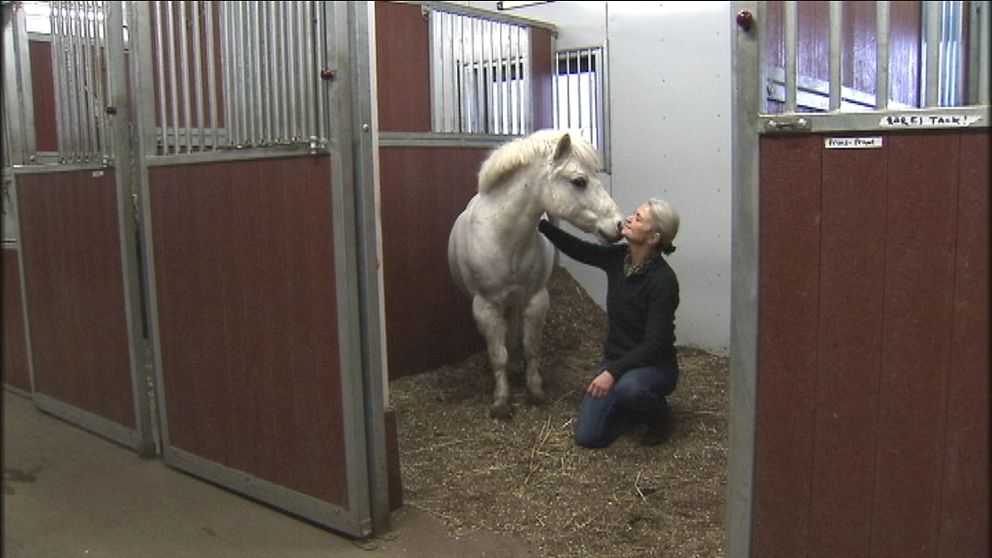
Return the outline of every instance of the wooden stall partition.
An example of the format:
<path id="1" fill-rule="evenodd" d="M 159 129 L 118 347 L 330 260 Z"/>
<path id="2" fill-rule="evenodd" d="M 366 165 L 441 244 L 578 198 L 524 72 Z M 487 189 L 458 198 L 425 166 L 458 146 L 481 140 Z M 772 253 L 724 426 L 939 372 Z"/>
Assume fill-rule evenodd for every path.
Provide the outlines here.
<path id="1" fill-rule="evenodd" d="M 327 157 L 300 157 L 150 168 L 149 185 L 164 402 L 168 460 L 188 456 L 246 474 L 254 479 L 347 509 L 349 502 L 338 328 L 330 165 Z"/>
<path id="2" fill-rule="evenodd" d="M 28 42 L 31 68 L 32 97 L 37 150 L 41 152 L 55 152 L 59 151 L 57 130 L 55 82 L 52 59 L 51 42 L 32 40 Z"/>
<path id="3" fill-rule="evenodd" d="M 8 248 L 5 242 L 3 251 L 2 274 L 3 305 L 2 344 L 2 384 L 24 393 L 31 393 L 31 387 L 26 335 L 21 292 L 20 267 L 17 248 Z"/>
<path id="4" fill-rule="evenodd" d="M 813 397 L 816 388 L 817 324 L 820 292 L 818 267 L 820 256 L 819 182 L 817 169 L 821 166 L 820 141 L 817 137 L 772 138 L 762 142 L 760 230 L 759 325 L 759 402 L 756 419 L 760 432 L 755 444 L 755 482 L 754 545 L 757 556 L 803 557 L 808 549 L 809 513 L 796 513 L 797 504 L 809 501 L 813 445 Z"/>
<path id="5" fill-rule="evenodd" d="M 866 150 L 827 150 L 822 135 L 761 138 L 758 381 L 752 554 L 765 557 L 899 556 L 903 557 L 988 556 L 989 457 L 988 254 L 988 132 L 946 131 L 883 135 L 881 148 Z"/>
<path id="6" fill-rule="evenodd" d="M 989 323 L 990 231 L 990 135 L 986 133 L 961 133 L 959 162 L 969 162 L 958 166 L 957 173 L 959 181 L 956 203 L 957 221 L 955 237 L 954 286 L 949 371 L 947 380 L 945 431 L 941 494 L 938 556 L 942 558 L 990 555 L 990 492 L 989 469 L 990 412 L 989 407 L 990 385 Z"/>
<path id="7" fill-rule="evenodd" d="M 386 321 L 389 373 L 392 378 L 418 373 L 458 361 L 485 347 L 472 318 L 470 299 L 457 288 L 450 275 L 447 259 L 448 236 L 455 219 L 476 191 L 478 168 L 489 153 L 487 149 L 456 148 L 381 148 L 380 157 Z"/>
<path id="8" fill-rule="evenodd" d="M 381 131 L 400 132 L 431 132 L 431 120 L 429 42 L 429 25 L 420 5 L 391 2 L 375 2 L 376 46 L 379 126 Z"/>
<path id="9" fill-rule="evenodd" d="M 117 210 L 118 204 L 114 173 L 109 169 L 41 174 L 22 174 L 17 178 L 22 257 L 34 369 L 34 387 L 36 395 L 56 400 L 134 431 L 136 424 Z"/>
<path id="10" fill-rule="evenodd" d="M 548 129 L 554 127 L 554 102 L 553 98 L 554 82 L 555 59 L 553 47 L 554 43 L 554 35 L 550 29 L 531 26 L 530 30 L 531 79 L 533 84 L 532 91 L 532 112 L 534 119 L 533 126 L 535 130 Z"/>

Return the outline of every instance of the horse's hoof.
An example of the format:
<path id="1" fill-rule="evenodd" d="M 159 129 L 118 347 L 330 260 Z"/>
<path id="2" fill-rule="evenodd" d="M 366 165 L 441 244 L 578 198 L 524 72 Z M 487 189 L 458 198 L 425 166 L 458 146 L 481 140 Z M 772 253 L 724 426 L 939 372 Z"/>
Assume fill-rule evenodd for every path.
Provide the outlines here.
<path id="1" fill-rule="evenodd" d="M 495 404 L 490 408 L 489 412 L 490 418 L 502 419 L 506 419 L 512 416 L 512 406 L 508 403 Z"/>
<path id="2" fill-rule="evenodd" d="M 528 392 L 527 397 L 527 402 L 532 405 L 538 406 L 543 404 L 545 401 L 545 396 L 543 392 Z"/>

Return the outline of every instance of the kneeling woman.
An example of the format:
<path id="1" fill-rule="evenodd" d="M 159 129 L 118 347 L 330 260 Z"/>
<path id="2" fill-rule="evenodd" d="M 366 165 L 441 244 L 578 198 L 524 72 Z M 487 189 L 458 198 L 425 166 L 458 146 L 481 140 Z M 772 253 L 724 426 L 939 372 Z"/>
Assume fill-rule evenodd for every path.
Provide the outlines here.
<path id="1" fill-rule="evenodd" d="M 673 418 L 665 397 L 676 389 L 679 373 L 675 347 L 674 318 L 679 302 L 679 289 L 676 275 L 663 256 L 676 250 L 672 243 L 679 229 L 679 214 L 666 202 L 652 198 L 643 204 L 623 222 L 621 233 L 628 242 L 615 245 L 601 245 L 578 239 L 546 221 L 539 223 L 539 230 L 563 253 L 577 261 L 603 269 L 608 278 L 607 307 L 609 330 L 604 345 L 604 358 L 582 401 L 575 431 L 576 442 L 583 447 L 604 447 L 612 443 L 626 426 L 643 421 L 648 427 L 641 444 L 654 445 L 665 442 L 670 435 Z"/>

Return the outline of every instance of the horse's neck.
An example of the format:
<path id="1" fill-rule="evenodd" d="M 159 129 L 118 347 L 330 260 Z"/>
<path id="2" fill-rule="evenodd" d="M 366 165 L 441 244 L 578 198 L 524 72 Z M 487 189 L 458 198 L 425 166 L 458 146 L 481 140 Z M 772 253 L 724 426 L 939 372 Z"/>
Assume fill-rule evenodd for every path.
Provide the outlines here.
<path id="1" fill-rule="evenodd" d="M 512 244 L 522 243 L 530 240 L 544 211 L 536 184 L 527 185 L 525 181 L 521 180 L 510 184 L 503 185 L 487 194 L 491 213 L 489 223 L 497 232 L 501 238 Z"/>

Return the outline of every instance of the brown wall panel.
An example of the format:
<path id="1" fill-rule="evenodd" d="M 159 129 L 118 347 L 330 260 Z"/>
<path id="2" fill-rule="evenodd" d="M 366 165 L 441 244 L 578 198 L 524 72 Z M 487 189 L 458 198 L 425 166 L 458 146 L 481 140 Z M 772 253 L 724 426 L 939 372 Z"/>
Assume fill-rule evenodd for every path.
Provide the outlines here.
<path id="1" fill-rule="evenodd" d="M 381 131 L 410 132 L 427 132 L 431 130 L 429 39 L 427 19 L 422 15 L 420 5 L 389 2 L 377 2 L 375 6 L 379 125 Z"/>
<path id="2" fill-rule="evenodd" d="M 873 486 L 876 474 L 875 451 L 877 440 L 876 418 L 879 389 L 882 300 L 887 170 L 884 149 L 823 149 L 822 140 L 818 148 L 823 150 L 821 213 L 820 287 L 811 503 L 809 526 L 809 557 L 866 556 L 869 548 Z"/>
<path id="3" fill-rule="evenodd" d="M 764 557 L 802 557 L 807 552 L 810 481 L 813 441 L 813 420 L 819 295 L 820 196 L 821 140 L 815 137 L 779 138 L 761 139 L 760 253 L 759 328 L 758 352 L 760 363 L 755 450 L 754 555 Z"/>
<path id="4" fill-rule="evenodd" d="M 532 65 L 533 102 L 534 126 L 535 130 L 552 128 L 554 123 L 553 118 L 553 79 L 555 60 L 553 52 L 553 36 L 550 30 L 536 27 L 530 28 Z"/>
<path id="5" fill-rule="evenodd" d="M 338 340 L 329 161 L 326 156 L 151 168 L 150 187 L 160 337 L 170 442 L 173 446 L 324 501 L 347 506 L 340 361 Z"/>
<path id="6" fill-rule="evenodd" d="M 34 368 L 35 391 L 39 392 L 132 429 L 136 427 L 123 285 L 115 178 L 113 171 L 76 171 L 53 174 L 27 174 L 18 177 L 18 197 L 26 292 Z"/>
<path id="7" fill-rule="evenodd" d="M 989 133 L 982 130 L 900 133 L 883 136 L 883 149 L 825 150 L 822 136 L 766 137 L 761 140 L 759 343 L 753 550 L 756 556 L 874 556 L 927 557 L 986 556 L 989 552 Z"/>
<path id="8" fill-rule="evenodd" d="M 3 252 L 3 279 L 2 287 L 3 291 L 2 360 L 2 383 L 27 392 L 31 392 L 29 364 L 26 342 L 26 330 L 24 320 L 19 270 L 18 253 L 16 249 L 4 247 Z"/>
<path id="9" fill-rule="evenodd" d="M 931 556 L 936 551 L 947 382 L 949 370 L 954 284 L 954 244 L 959 144 L 957 134 L 895 134 L 888 137 L 889 183 L 887 201 L 882 357 L 878 419 L 879 439 L 876 463 L 885 469 L 876 482 L 872 527 L 872 552 L 877 555 L 906 557 Z"/>
<path id="10" fill-rule="evenodd" d="M 990 556 L 989 531 L 989 435 L 989 352 L 990 224 L 989 220 L 990 140 L 988 131 L 962 133 L 960 161 L 969 163 L 960 165 L 957 213 L 956 249 L 951 356 L 947 389 L 946 433 L 942 490 L 939 557 Z"/>
<path id="11" fill-rule="evenodd" d="M 36 150 L 46 152 L 53 152 L 58 151 L 58 144 L 54 80 L 51 53 L 51 43 L 46 41 L 29 41 L 29 53 L 31 68 L 31 77 L 33 98 L 34 121 L 36 133 Z"/>
<path id="12" fill-rule="evenodd" d="M 471 300 L 456 287 L 450 275 L 447 260 L 448 235 L 455 219 L 476 191 L 478 170 L 489 151 L 482 149 L 440 149 L 382 148 L 380 154 L 385 305 L 389 373 L 391 378 L 422 372 L 460 360 L 484 347 L 471 315 Z"/>

